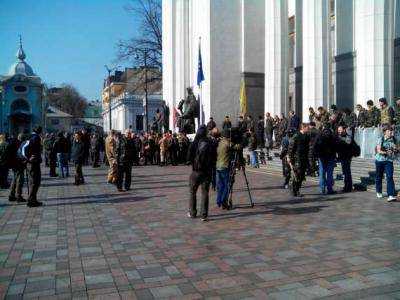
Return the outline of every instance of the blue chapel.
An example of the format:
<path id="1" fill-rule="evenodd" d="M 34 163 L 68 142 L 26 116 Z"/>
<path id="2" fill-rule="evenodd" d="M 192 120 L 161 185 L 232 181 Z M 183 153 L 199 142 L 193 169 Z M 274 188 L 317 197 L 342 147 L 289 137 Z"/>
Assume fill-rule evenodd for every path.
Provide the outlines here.
<path id="1" fill-rule="evenodd" d="M 26 131 L 30 132 L 34 126 L 40 125 L 44 126 L 45 87 L 40 77 L 35 74 L 31 66 L 25 61 L 26 55 L 23 49 L 21 40 L 16 56 L 18 61 L 11 66 L 7 75 L 0 75 L 0 132 L 4 132 L 15 136 L 19 133 Z"/>

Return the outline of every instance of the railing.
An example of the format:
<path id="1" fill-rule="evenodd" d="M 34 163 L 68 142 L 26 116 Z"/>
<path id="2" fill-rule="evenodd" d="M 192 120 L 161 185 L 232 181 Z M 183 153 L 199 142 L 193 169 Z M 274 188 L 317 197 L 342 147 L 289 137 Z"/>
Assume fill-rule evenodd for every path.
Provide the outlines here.
<path id="1" fill-rule="evenodd" d="M 381 128 L 377 127 L 371 128 L 357 128 L 355 131 L 355 140 L 361 149 L 361 153 L 360 158 L 365 158 L 370 159 L 374 158 L 375 154 L 375 149 L 377 142 L 382 136 L 382 132 Z M 400 141 L 400 127 L 397 127 L 395 133 L 396 139 L 399 144 Z"/>

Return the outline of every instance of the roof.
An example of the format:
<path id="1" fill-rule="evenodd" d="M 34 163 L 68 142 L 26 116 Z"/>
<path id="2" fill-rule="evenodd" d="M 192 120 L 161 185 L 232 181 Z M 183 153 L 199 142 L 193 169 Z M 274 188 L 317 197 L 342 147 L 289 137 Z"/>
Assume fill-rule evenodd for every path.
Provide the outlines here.
<path id="1" fill-rule="evenodd" d="M 73 116 L 58 109 L 53 106 L 48 106 L 46 113 L 46 117 L 49 118 L 73 118 Z"/>
<path id="2" fill-rule="evenodd" d="M 20 39 L 20 45 L 18 50 L 16 54 L 18 61 L 11 66 L 8 73 L 9 76 L 13 76 L 17 74 L 28 76 L 36 76 L 36 75 L 33 71 L 32 67 L 27 63 L 25 61 L 26 55 L 22 47 L 22 42 Z"/>

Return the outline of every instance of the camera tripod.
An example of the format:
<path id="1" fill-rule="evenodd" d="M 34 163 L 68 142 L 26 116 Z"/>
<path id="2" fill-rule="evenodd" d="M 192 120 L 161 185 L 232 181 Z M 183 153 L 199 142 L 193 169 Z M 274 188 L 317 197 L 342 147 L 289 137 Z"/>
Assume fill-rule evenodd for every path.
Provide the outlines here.
<path id="1" fill-rule="evenodd" d="M 249 184 L 245 170 L 245 165 L 241 166 L 239 162 L 239 156 L 237 150 L 236 152 L 235 150 L 233 159 L 230 161 L 229 170 L 229 184 L 228 186 L 229 190 L 228 195 L 228 210 L 233 209 L 233 203 L 232 199 L 233 195 L 233 186 L 235 181 L 236 169 L 238 165 L 239 165 L 244 177 L 248 193 L 250 205 L 252 207 L 254 207 L 254 205 L 252 197 L 250 190 Z"/>

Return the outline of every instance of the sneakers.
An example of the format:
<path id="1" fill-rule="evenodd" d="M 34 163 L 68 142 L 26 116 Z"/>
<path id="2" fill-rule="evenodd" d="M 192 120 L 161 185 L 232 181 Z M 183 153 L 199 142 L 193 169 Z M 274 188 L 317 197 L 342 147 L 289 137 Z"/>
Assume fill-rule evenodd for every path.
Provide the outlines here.
<path id="1" fill-rule="evenodd" d="M 389 196 L 387 201 L 390 202 L 396 201 L 398 199 L 394 196 Z"/>
<path id="2" fill-rule="evenodd" d="M 383 198 L 383 197 L 382 193 L 378 193 L 376 194 L 377 198 L 380 198 L 378 199 L 382 198 Z"/>
<path id="3" fill-rule="evenodd" d="M 190 212 L 188 212 L 187 215 L 188 218 L 193 218 L 191 219 L 196 218 L 196 216 L 192 216 Z"/>
<path id="4" fill-rule="evenodd" d="M 201 219 L 202 222 L 207 222 L 208 221 L 208 217 L 204 217 L 202 218 Z"/>

